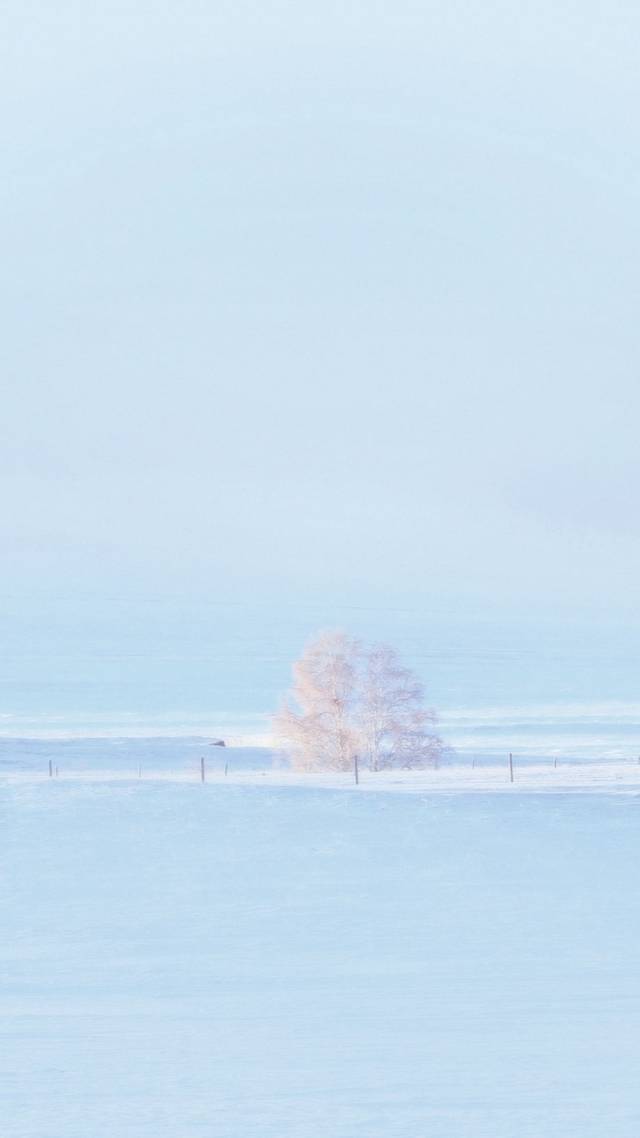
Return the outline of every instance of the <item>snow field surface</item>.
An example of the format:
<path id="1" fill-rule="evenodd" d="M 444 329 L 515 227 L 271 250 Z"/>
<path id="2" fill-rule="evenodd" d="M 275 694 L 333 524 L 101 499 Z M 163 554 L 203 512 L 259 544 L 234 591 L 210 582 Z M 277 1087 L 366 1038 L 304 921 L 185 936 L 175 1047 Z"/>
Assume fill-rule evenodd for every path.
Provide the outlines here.
<path id="1" fill-rule="evenodd" d="M 17 1138 L 515 1138 L 637 1138 L 640 1124 L 637 1051 L 640 1022 L 638 847 L 640 801 L 635 794 L 588 793 L 431 793 L 414 782 L 414 794 L 369 793 L 254 772 L 200 784 L 191 780 L 55 778 L 13 776 L 3 781 L 1 916 L 3 1136 Z"/>

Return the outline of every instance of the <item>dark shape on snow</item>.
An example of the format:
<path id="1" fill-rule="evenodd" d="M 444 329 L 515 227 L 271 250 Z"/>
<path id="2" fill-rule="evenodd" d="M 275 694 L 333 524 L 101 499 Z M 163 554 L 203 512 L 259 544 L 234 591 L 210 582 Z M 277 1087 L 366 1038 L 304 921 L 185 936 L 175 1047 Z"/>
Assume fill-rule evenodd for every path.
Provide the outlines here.
<path id="1" fill-rule="evenodd" d="M 209 744 L 210 746 L 214 746 L 225 747 L 226 745 L 225 741 L 223 739 L 219 739 L 214 741 Z"/>

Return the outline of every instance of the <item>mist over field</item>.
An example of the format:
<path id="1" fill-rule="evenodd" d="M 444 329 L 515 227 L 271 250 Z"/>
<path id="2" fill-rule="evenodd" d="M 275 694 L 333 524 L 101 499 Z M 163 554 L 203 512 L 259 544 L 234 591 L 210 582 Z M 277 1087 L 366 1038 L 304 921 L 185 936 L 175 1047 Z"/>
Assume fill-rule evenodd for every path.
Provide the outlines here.
<path id="1" fill-rule="evenodd" d="M 57 627 L 59 605 L 82 599 L 88 646 L 96 621 L 147 621 L 149 598 L 159 599 L 159 622 L 182 597 L 206 623 L 209 604 L 313 605 L 327 612 L 342 606 L 524 615 L 577 611 L 587 620 L 612 614 L 636 623 L 640 550 L 634 495 L 638 483 L 637 284 L 638 245 L 635 41 L 639 16 L 627 6 L 539 4 L 517 14 L 506 0 L 493 5 L 292 3 L 286 0 L 211 6 L 188 0 L 178 9 L 144 0 L 132 9 L 115 0 L 93 7 L 70 0 L 61 7 L 9 2 L 3 10 L 1 89 L 9 112 L 3 123 L 4 375 L 2 454 L 4 603 L 23 642 L 37 638 L 40 618 Z M 121 628 L 117 650 L 126 652 L 129 632 Z"/>
<path id="2" fill-rule="evenodd" d="M 634 1057 L 640 1006 L 636 963 L 640 708 L 638 357 L 640 13 L 630 5 L 380 0 L 59 2 L 5 0 L 0 17 L 2 307 L 0 453 L 0 1133 L 3 1138 L 605 1138 L 638 1138 L 640 1110 Z M 295 686 L 311 639 L 338 632 L 370 648 L 326 657 Z"/>

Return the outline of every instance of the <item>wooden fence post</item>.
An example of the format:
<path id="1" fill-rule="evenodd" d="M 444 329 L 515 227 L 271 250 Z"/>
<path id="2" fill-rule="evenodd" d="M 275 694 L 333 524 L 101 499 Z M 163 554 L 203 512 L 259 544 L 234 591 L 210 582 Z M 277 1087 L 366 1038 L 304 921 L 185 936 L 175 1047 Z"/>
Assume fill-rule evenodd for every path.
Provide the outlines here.
<path id="1" fill-rule="evenodd" d="M 513 783 L 514 781 L 513 758 L 512 753 L 509 753 L 509 760 L 510 782 Z"/>
<path id="2" fill-rule="evenodd" d="M 205 761 L 204 757 L 201 757 L 200 763 L 201 769 L 201 782 L 204 783 L 205 781 Z"/>
<path id="3" fill-rule="evenodd" d="M 359 775 L 358 758 L 357 753 L 354 757 L 354 768 L 355 784 L 358 785 L 359 783 Z"/>
<path id="4" fill-rule="evenodd" d="M 52 778 L 53 776 L 53 767 L 52 760 L 50 759 L 48 764 L 49 770 L 49 777 Z"/>

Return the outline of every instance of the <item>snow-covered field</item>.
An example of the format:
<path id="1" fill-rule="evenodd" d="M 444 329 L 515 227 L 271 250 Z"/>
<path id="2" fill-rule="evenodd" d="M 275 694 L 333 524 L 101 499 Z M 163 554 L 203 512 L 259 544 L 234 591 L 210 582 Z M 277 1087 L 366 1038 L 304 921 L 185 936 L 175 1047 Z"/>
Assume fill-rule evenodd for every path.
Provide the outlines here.
<path id="1" fill-rule="evenodd" d="M 2 780 L 1 972 L 2 994 L 2 1138 L 636 1138 L 640 1130 L 637 1043 L 640 1033 L 640 892 L 637 885 L 640 814 L 640 770 L 634 763 L 517 769 L 513 788 L 503 767 L 473 770 L 460 764 L 419 775 L 364 775 L 360 788 L 336 779 L 303 780 L 278 770 L 231 770 L 225 779 L 219 754 L 200 785 L 195 746 L 183 767 L 149 763 L 140 780 L 115 762 L 110 772 L 67 767 L 50 780 L 39 762 Z"/>
<path id="2" fill-rule="evenodd" d="M 201 782 L 201 758 L 205 758 L 205 782 L 228 786 L 342 790 L 352 790 L 355 780 L 354 772 L 308 773 L 291 771 L 268 748 L 230 747 L 210 752 L 201 740 L 183 741 L 178 747 L 175 740 L 129 741 L 122 751 L 106 748 L 103 740 L 55 742 L 50 748 L 38 740 L 29 757 L 20 756 L 15 763 L 3 762 L 0 768 L 6 782 L 16 784 L 49 781 L 49 769 L 58 781 L 96 783 L 137 781 L 171 783 Z M 640 763 L 637 759 L 592 761 L 514 758 L 511 772 L 508 755 L 497 761 L 450 758 L 436 769 L 371 771 L 359 767 L 358 793 L 412 794 L 463 793 L 583 793 L 596 792 L 640 794 Z M 91 753 L 90 742 L 94 742 L 98 759 Z"/>
<path id="3" fill-rule="evenodd" d="M 410 771 L 359 771 L 358 789 L 360 793 L 412 794 L 465 793 L 580 793 L 598 792 L 634 794 L 640 797 L 640 764 L 627 762 L 578 763 L 555 767 L 547 762 L 515 765 L 512 782 L 508 764 L 471 768 L 469 765 L 451 764 L 436 770 Z M 205 781 L 212 784 L 251 788 L 262 785 L 277 788 L 351 790 L 356 782 L 352 773 L 300 773 L 265 765 L 265 769 L 233 769 L 233 761 L 227 774 L 217 769 L 205 768 Z M 189 783 L 201 781 L 200 768 L 191 764 L 176 768 L 167 767 L 147 768 L 138 776 L 146 782 Z M 88 769 L 64 771 L 55 778 L 78 783 L 131 782 L 132 775 L 117 768 L 105 768 L 98 771 Z M 46 771 L 34 774 L 15 773 L 7 778 L 13 784 L 49 781 Z"/>

